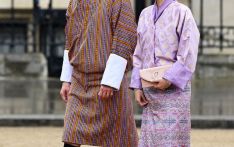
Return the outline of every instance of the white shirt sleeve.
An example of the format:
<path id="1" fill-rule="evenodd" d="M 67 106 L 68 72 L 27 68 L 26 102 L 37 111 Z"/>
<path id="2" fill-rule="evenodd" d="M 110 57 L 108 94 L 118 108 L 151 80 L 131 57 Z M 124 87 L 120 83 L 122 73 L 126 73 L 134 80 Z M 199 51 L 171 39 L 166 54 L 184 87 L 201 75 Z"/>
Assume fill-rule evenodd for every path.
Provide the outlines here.
<path id="1" fill-rule="evenodd" d="M 109 58 L 107 62 L 103 77 L 101 83 L 103 85 L 109 86 L 118 90 L 120 89 L 120 87 L 126 68 L 127 64 L 127 60 L 122 57 L 115 54 L 110 54 Z"/>
<path id="2" fill-rule="evenodd" d="M 68 50 L 65 50 L 64 52 L 63 63 L 62 70 L 61 74 L 60 81 L 67 82 L 71 82 L 71 79 L 73 70 L 73 66 L 70 64 L 68 54 Z"/>

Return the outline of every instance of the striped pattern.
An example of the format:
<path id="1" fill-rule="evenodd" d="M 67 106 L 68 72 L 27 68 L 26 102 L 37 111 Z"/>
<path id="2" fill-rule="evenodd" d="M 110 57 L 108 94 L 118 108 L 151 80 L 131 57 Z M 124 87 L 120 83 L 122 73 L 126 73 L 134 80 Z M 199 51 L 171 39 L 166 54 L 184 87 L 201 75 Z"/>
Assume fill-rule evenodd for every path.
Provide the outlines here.
<path id="1" fill-rule="evenodd" d="M 129 60 L 134 50 L 136 43 L 136 27 L 134 15 L 129 0 L 71 0 L 67 12 L 67 24 L 65 29 L 66 35 L 66 49 L 69 50 L 69 56 L 70 62 L 74 67 L 70 93 L 69 94 L 69 99 L 66 110 L 65 121 L 65 127 L 63 141 L 78 144 L 84 144 L 100 146 L 117 147 L 136 147 L 138 141 L 133 114 L 131 99 L 128 98 L 127 91 L 127 81 L 125 77 L 122 83 L 121 90 L 115 93 L 114 97 L 108 100 L 102 100 L 98 98 L 97 94 L 100 87 L 100 82 L 110 53 L 114 53 Z"/>
<path id="2" fill-rule="evenodd" d="M 65 121 L 63 141 L 75 144 L 92 145 L 96 146 L 111 147 L 137 147 L 138 142 L 138 138 L 135 125 L 133 113 L 132 102 L 130 98 L 129 99 L 126 91 L 127 87 L 127 80 L 125 76 L 123 85 L 120 90 L 120 91 L 115 93 L 113 98 L 107 100 L 103 100 L 98 98 L 97 93 L 100 87 L 89 88 L 87 92 L 82 87 L 77 80 L 73 76 L 72 83 L 72 88 L 67 105 L 65 117 Z"/>
<path id="3" fill-rule="evenodd" d="M 72 65 L 76 68 L 86 76 L 81 78 L 83 79 L 82 84 L 83 86 L 98 85 L 100 80 L 100 76 L 96 77 L 89 77 L 94 75 L 92 73 L 98 73 L 102 75 L 104 71 L 108 57 L 112 53 L 116 54 L 130 61 L 131 61 L 130 55 L 132 55 L 134 51 L 136 44 L 137 37 L 135 20 L 134 13 L 131 7 L 131 4 L 129 0 L 71 0 L 67 12 L 67 24 L 65 29 L 66 35 L 66 49 L 69 50 L 69 58 Z"/>

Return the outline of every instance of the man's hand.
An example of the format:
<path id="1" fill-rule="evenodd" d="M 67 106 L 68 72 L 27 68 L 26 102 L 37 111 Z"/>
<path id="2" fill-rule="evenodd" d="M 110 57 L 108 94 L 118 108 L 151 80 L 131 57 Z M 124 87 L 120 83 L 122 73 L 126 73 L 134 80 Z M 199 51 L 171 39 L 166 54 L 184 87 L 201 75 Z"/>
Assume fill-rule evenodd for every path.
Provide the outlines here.
<path id="1" fill-rule="evenodd" d="M 145 97 L 143 91 L 139 89 L 136 89 L 135 92 L 135 99 L 139 105 L 143 107 L 144 106 L 148 104 L 148 102 Z"/>
<path id="2" fill-rule="evenodd" d="M 66 82 L 63 82 L 62 87 L 60 91 L 60 94 L 64 102 L 67 103 L 68 99 L 68 95 L 70 88 L 70 83 Z"/>
<path id="3" fill-rule="evenodd" d="M 171 83 L 167 80 L 165 79 L 163 79 L 159 81 L 154 83 L 154 88 L 161 90 L 165 90 L 171 86 Z"/>
<path id="4" fill-rule="evenodd" d="M 98 94 L 99 97 L 100 95 L 100 98 L 104 99 L 111 98 L 113 95 L 113 88 L 103 85 L 102 85 Z"/>

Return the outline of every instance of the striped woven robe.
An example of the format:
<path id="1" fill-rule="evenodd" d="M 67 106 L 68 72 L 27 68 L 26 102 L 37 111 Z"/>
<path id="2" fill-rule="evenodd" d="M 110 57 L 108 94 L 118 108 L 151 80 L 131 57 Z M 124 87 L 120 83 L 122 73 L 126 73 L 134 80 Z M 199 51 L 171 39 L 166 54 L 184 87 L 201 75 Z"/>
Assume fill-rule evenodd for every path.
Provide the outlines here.
<path id="1" fill-rule="evenodd" d="M 73 67 L 71 81 L 71 88 L 69 93 L 65 116 L 63 142 L 74 144 L 91 145 L 109 147 L 137 147 L 138 138 L 134 120 L 132 104 L 131 100 L 128 96 L 128 88 L 126 75 L 124 75 L 119 91 L 115 91 L 113 97 L 105 100 L 99 98 L 97 94 L 100 88 L 101 82 L 108 58 L 112 53 L 130 61 L 130 55 L 133 54 L 137 39 L 136 34 L 136 27 L 134 14 L 129 0 L 71 0 L 67 12 L 67 24 L 65 29 L 66 37 L 66 50 L 68 51 L 69 59 L 69 63 Z"/>

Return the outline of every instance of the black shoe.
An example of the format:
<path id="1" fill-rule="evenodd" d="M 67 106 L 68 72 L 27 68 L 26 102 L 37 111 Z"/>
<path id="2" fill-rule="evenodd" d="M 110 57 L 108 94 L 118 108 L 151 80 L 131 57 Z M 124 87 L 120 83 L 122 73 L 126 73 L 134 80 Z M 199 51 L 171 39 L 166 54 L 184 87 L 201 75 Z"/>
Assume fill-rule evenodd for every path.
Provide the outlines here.
<path id="1" fill-rule="evenodd" d="M 64 147 L 76 147 L 68 144 L 64 144 Z"/>

